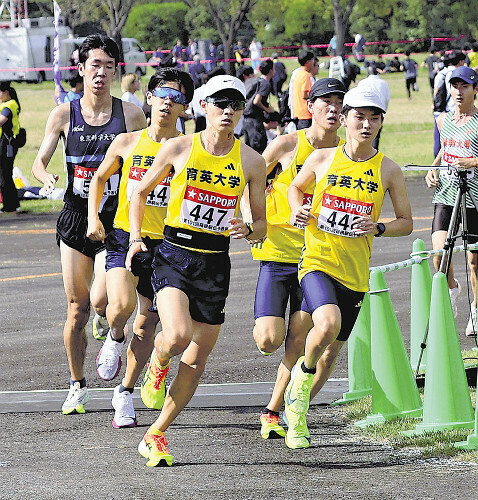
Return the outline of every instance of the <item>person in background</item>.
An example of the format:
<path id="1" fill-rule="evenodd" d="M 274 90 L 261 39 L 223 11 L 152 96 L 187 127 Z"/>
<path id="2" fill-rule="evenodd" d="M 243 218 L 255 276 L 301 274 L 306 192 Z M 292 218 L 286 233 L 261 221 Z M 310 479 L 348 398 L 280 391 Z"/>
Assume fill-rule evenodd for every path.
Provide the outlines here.
<path id="1" fill-rule="evenodd" d="M 437 63 L 439 58 L 435 54 L 435 50 L 431 49 L 428 57 L 421 63 L 421 67 L 427 67 L 429 80 L 432 96 L 433 98 L 434 83 L 435 77 L 438 71 Z"/>
<path id="2" fill-rule="evenodd" d="M 411 89 L 414 91 L 418 91 L 418 86 L 416 81 L 417 73 L 417 65 L 416 61 L 410 58 L 410 49 L 405 52 L 405 58 L 401 65 L 401 69 L 404 73 L 407 94 L 409 99 L 411 99 Z"/>
<path id="3" fill-rule="evenodd" d="M 159 45 L 155 51 L 154 51 L 152 56 L 150 60 L 149 61 L 150 63 L 154 63 L 157 70 L 161 65 L 162 60 L 164 57 L 164 55 L 160 46 Z"/>
<path id="4" fill-rule="evenodd" d="M 293 83 L 293 99 L 292 118 L 296 118 L 296 124 L 297 130 L 310 127 L 312 122 L 312 115 L 308 108 L 307 101 L 309 97 L 309 93 L 319 69 L 318 62 L 316 58 L 312 52 L 307 50 L 299 52 L 298 60 L 301 67 L 295 76 Z"/>
<path id="5" fill-rule="evenodd" d="M 140 90 L 140 77 L 135 73 L 126 73 L 122 78 L 121 85 L 121 89 L 123 93 L 121 100 L 134 104 L 142 109 L 143 107 L 143 103 L 135 94 L 136 91 Z"/>
<path id="6" fill-rule="evenodd" d="M 1 129 L 0 142 L 0 190 L 2 197 L 3 207 L 0 212 L 13 212 L 18 211 L 20 206 L 16 189 L 13 178 L 13 172 L 14 162 L 17 152 L 17 148 L 15 144 L 15 137 L 19 132 L 20 129 L 19 116 L 21 109 L 16 90 L 12 87 L 10 81 L 0 82 L 0 125 Z"/>
<path id="7" fill-rule="evenodd" d="M 203 83 L 202 78 L 206 73 L 206 69 L 204 65 L 200 61 L 200 57 L 198 53 L 193 56 L 193 63 L 189 65 L 188 71 L 193 81 L 196 88 L 200 87 Z"/>
<path id="8" fill-rule="evenodd" d="M 261 61 L 261 57 L 262 45 L 260 42 L 253 39 L 250 45 L 249 44 L 249 49 L 251 61 L 251 65 L 255 74 L 259 72 L 259 66 Z"/>
<path id="9" fill-rule="evenodd" d="M 357 61 L 358 62 L 363 62 L 365 58 L 364 53 L 365 43 L 365 38 L 360 34 L 355 32 L 354 37 L 354 46 L 353 44 L 352 50 L 354 54 Z"/>
<path id="10" fill-rule="evenodd" d="M 277 98 L 282 92 L 282 87 L 287 79 L 287 71 L 285 65 L 278 59 L 279 57 L 278 53 L 272 53 L 272 59 L 274 63 L 274 75 L 272 81 L 272 92 Z"/>
<path id="11" fill-rule="evenodd" d="M 77 73 L 74 77 L 70 79 L 69 83 L 71 88 L 64 97 L 63 102 L 68 102 L 79 99 L 83 96 L 83 89 L 84 87 L 83 78 Z"/>

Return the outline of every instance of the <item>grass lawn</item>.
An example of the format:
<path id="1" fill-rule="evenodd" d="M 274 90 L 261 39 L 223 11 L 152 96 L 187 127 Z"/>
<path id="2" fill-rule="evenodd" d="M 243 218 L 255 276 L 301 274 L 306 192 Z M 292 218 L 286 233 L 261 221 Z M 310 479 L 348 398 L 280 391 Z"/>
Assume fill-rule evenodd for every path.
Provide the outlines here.
<path id="1" fill-rule="evenodd" d="M 401 165 L 408 163 L 428 165 L 433 159 L 433 126 L 432 103 L 426 68 L 420 68 L 418 78 L 419 92 L 413 94 L 411 100 L 407 99 L 403 74 L 385 74 L 382 78 L 389 83 L 392 95 L 388 112 L 386 116 L 379 149 Z M 45 82 L 41 84 L 15 84 L 22 107 L 20 118 L 22 126 L 27 129 L 27 144 L 17 154 L 16 164 L 35 187 L 40 184 L 31 176 L 31 167 L 40 145 L 49 113 L 55 105 L 53 97 L 53 82 Z M 34 212 L 57 210 L 63 205 L 61 201 L 40 200 L 32 201 L 22 201 L 22 208 Z M 60 176 L 58 187 L 65 186 L 65 174 L 63 168 L 63 148 L 59 147 L 51 160 L 48 170 Z M 291 60 L 285 60 L 289 75 L 299 64 Z M 112 90 L 113 95 L 121 97 L 119 81 L 115 81 Z M 142 78 L 142 85 L 146 85 L 153 69 L 148 68 L 147 76 Z M 413 57 L 420 63 L 427 54 L 418 54 Z M 328 72 L 321 68 L 318 77 L 328 77 Z M 188 121 L 186 131 L 191 132 L 194 125 Z M 366 77 L 363 70 L 358 79 Z"/>

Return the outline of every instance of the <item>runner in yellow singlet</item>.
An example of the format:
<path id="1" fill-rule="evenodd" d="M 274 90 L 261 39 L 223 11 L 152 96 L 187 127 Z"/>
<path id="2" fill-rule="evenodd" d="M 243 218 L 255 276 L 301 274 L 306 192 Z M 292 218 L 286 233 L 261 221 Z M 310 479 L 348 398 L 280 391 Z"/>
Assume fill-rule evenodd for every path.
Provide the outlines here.
<path id="1" fill-rule="evenodd" d="M 385 108 L 381 95 L 370 89 L 356 87 L 345 95 L 340 120 L 346 131 L 346 144 L 335 148 L 318 150 L 311 154 L 289 188 L 288 197 L 293 217 L 306 225 L 304 247 L 299 265 L 299 279 L 314 325 L 306 337 L 305 356 L 299 358 L 291 373 L 291 379 L 284 394 L 286 422 L 288 426 L 286 445 L 290 448 L 307 448 L 311 442 L 306 420 L 317 363 L 327 348 L 333 345 L 336 355 L 348 337 L 358 315 L 364 294 L 368 289 L 370 255 L 374 236 L 399 236 L 411 234 L 413 224 L 404 176 L 397 164 L 373 148 L 373 141 L 382 125 Z M 387 190 L 391 198 L 396 218 L 386 224 L 378 222 L 384 196 Z M 310 212 L 301 205 L 306 187 L 315 180 L 316 184 Z"/>
<path id="2" fill-rule="evenodd" d="M 205 85 L 201 105 L 207 119 L 207 127 L 203 132 L 170 140 L 159 152 L 154 162 L 132 195 L 130 206 L 131 245 L 127 258 L 127 267 L 140 248 L 140 231 L 147 195 L 173 170 L 170 199 L 167 210 L 163 243 L 157 248 L 154 256 L 152 281 L 163 331 L 157 335 L 147 375 L 152 381 L 151 392 L 161 390 L 172 358 L 181 354 L 178 372 L 170 386 L 159 418 L 148 430 L 138 448 L 141 455 L 148 459 L 147 466 L 172 465 L 173 458 L 167 448 L 165 431 L 191 399 L 198 385 L 209 355 L 216 343 L 221 325 L 224 321 L 224 312 L 230 278 L 229 239 L 262 239 L 266 232 L 265 203 L 265 163 L 260 155 L 234 137 L 234 130 L 244 109 L 246 92 L 244 85 L 239 79 L 228 75 L 212 77 Z M 238 216 L 240 199 L 246 186 L 248 189 L 253 224 L 247 224 Z"/>
<path id="3" fill-rule="evenodd" d="M 279 424 L 279 413 L 282 407 L 284 391 L 290 379 L 290 371 L 300 355 L 304 352 L 305 338 L 313 323 L 302 294 L 298 279 L 297 268 L 304 241 L 304 229 L 291 225 L 291 214 L 287 199 L 287 190 L 309 155 L 317 149 L 334 147 L 345 142 L 337 135 L 343 97 L 346 91 L 344 86 L 338 79 L 324 78 L 314 83 L 309 94 L 308 107 L 312 115 L 312 124 L 309 128 L 278 137 L 267 147 L 263 154 L 266 161 L 267 172 L 273 179 L 267 191 L 267 238 L 261 248 L 251 248 L 254 259 L 261 260 L 254 307 L 255 324 L 253 334 L 259 350 L 266 355 L 275 352 L 285 340 L 285 353 L 279 366 L 275 386 L 269 402 L 261 414 L 261 434 L 264 439 L 285 435 L 285 431 Z M 313 181 L 305 190 L 303 204 L 310 206 L 315 185 Z M 319 376 L 322 372 L 327 380 L 329 371 L 319 369 L 316 382 L 312 391 L 312 396 L 319 391 L 322 385 Z M 286 329 L 285 314 L 289 302 L 289 321 Z M 327 350 L 322 358 L 335 357 Z"/>
<path id="4" fill-rule="evenodd" d="M 132 193 L 152 163 L 158 151 L 168 139 L 180 135 L 176 129 L 176 121 L 192 98 L 194 87 L 191 77 L 185 72 L 170 68 L 161 68 L 151 78 L 148 85 L 147 100 L 152 109 L 151 124 L 148 128 L 132 133 L 119 135 L 113 142 L 90 185 L 88 205 L 89 210 L 87 236 L 91 239 L 102 242 L 105 238 L 105 230 L 98 216 L 98 212 L 104 187 L 115 172 L 121 169 L 118 206 L 114 221 L 114 228 L 106 240 L 107 255 L 106 260 L 106 281 L 108 300 L 106 312 L 110 330 L 97 358 L 97 372 L 102 379 L 109 380 L 117 376 L 121 367 L 121 355 L 125 341 L 124 328 L 136 305 L 136 291 L 138 295 L 138 307 L 133 329 L 133 336 L 128 348 L 126 372 L 121 384 L 115 388 L 112 402 L 115 412 L 112 426 L 116 428 L 136 426 L 136 418 L 132 397 L 134 386 L 153 349 L 154 332 L 159 319 L 157 313 L 149 310 L 152 305 L 153 293 L 151 282 L 153 249 L 163 240 L 164 219 L 169 198 L 169 177 L 163 180 L 148 196 L 141 232 L 146 251 L 141 253 L 134 259 L 131 273 L 124 265 L 130 239 L 129 214 L 129 202 Z M 161 408 L 165 394 L 158 392 L 155 398 L 144 400 L 145 406 Z"/>

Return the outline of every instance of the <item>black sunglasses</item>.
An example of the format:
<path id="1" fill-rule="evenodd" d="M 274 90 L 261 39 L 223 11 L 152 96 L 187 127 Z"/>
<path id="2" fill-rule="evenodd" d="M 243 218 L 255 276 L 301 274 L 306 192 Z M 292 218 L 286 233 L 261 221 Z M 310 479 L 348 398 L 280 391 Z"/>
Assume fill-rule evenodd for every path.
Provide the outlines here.
<path id="1" fill-rule="evenodd" d="M 229 107 L 235 111 L 240 110 L 244 110 L 246 104 L 244 100 L 233 100 L 226 98 L 221 98 L 207 97 L 205 100 L 206 102 L 211 103 L 215 106 L 220 108 L 225 109 Z"/>

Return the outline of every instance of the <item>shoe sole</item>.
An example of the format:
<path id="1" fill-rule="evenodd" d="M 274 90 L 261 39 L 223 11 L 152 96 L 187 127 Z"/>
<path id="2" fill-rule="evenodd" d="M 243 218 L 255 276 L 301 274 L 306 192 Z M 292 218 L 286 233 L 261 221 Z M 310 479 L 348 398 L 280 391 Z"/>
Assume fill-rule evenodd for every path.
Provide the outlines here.
<path id="1" fill-rule="evenodd" d="M 112 422 L 112 427 L 116 429 L 125 428 L 132 428 L 137 426 L 137 419 L 135 418 L 133 422 L 130 424 L 122 425 L 118 425 L 115 420 L 114 418 Z"/>
<path id="2" fill-rule="evenodd" d="M 173 458 L 170 454 L 166 457 L 162 458 L 157 462 L 150 461 L 148 448 L 143 438 L 138 447 L 138 452 L 146 459 L 149 461 L 145 464 L 149 467 L 158 467 L 172 466 Z"/>
<path id="3" fill-rule="evenodd" d="M 79 406 L 78 404 L 75 408 L 63 409 L 62 410 L 62 414 L 65 415 L 80 414 L 84 414 L 87 412 L 86 411 L 83 405 L 81 403 Z"/>
<path id="4" fill-rule="evenodd" d="M 310 442 L 307 438 L 303 438 L 305 439 L 305 442 L 302 443 L 304 444 L 293 445 L 288 442 L 287 436 L 286 435 L 285 440 L 286 446 L 290 449 L 305 449 L 310 447 Z"/>
<path id="5" fill-rule="evenodd" d="M 261 433 L 261 437 L 265 440 L 270 439 L 281 439 L 285 437 L 287 432 L 283 431 L 283 435 L 279 432 L 272 430 L 270 432 L 266 433 Z"/>
<path id="6" fill-rule="evenodd" d="M 121 369 L 122 363 L 122 357 L 120 356 L 118 364 L 118 367 L 115 374 L 110 378 L 104 378 L 99 372 L 97 366 L 96 371 L 97 373 L 100 378 L 105 381 L 109 381 L 112 380 L 117 377 Z M 98 361 L 102 351 L 102 348 L 101 348 L 97 356 L 96 361 L 96 366 L 98 363 Z"/>

